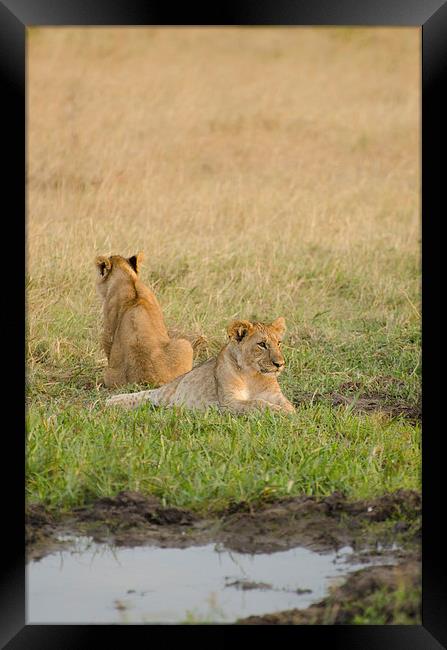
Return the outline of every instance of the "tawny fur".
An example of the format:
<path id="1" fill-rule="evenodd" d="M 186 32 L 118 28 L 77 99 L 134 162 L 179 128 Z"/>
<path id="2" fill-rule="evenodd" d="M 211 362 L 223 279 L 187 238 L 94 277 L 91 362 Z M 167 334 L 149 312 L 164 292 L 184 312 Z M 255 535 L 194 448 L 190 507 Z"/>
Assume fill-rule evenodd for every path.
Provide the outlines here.
<path id="1" fill-rule="evenodd" d="M 127 259 L 119 255 L 98 256 L 95 261 L 98 273 L 97 290 L 103 301 L 103 323 L 102 344 L 108 359 L 108 367 L 103 375 L 106 387 L 116 387 L 132 383 L 147 383 L 160 387 L 192 369 L 193 352 L 191 344 L 185 339 L 170 339 L 165 325 L 161 308 L 154 294 L 140 279 L 138 275 L 142 257 L 142 252 Z"/>
<path id="2" fill-rule="evenodd" d="M 194 409 L 205 409 L 210 406 L 236 413 L 243 413 L 268 408 L 275 411 L 293 412 L 295 408 L 283 394 L 278 383 L 278 376 L 284 367 L 285 361 L 280 349 L 281 339 L 285 331 L 285 318 L 279 317 L 270 324 L 254 323 L 247 321 L 234 321 L 228 328 L 229 341 L 222 349 L 218 355 L 195 367 L 191 371 L 158 389 L 119 395 L 107 400 L 106 405 L 134 408 L 147 401 L 153 404 L 167 406 L 182 405 Z"/>

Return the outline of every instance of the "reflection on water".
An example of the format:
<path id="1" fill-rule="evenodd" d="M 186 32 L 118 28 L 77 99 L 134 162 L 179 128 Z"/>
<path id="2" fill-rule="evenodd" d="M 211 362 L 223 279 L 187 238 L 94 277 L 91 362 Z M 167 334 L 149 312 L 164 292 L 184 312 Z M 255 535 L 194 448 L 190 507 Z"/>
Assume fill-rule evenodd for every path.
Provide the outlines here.
<path id="1" fill-rule="evenodd" d="M 353 549 L 346 547 L 336 553 L 318 554 L 301 547 L 282 552 L 252 555 L 232 552 L 217 545 L 196 546 L 183 549 L 151 547 L 121 548 L 95 543 L 88 537 L 72 538 L 72 548 L 49 555 L 38 561 L 31 561 L 27 566 L 27 623 L 156 623 L 209 622 L 230 623 L 239 618 L 295 608 L 305 608 L 325 596 L 329 585 L 336 578 L 368 565 L 348 562 Z"/>

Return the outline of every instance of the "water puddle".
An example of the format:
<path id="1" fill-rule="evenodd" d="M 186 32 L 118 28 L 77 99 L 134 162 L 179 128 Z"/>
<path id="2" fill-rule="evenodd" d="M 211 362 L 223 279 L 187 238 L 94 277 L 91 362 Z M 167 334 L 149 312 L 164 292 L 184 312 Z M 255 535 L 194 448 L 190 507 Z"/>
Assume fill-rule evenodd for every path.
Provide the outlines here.
<path id="1" fill-rule="evenodd" d="M 294 608 L 305 608 L 327 595 L 329 585 L 353 571 L 370 566 L 373 561 L 352 563 L 352 548 L 346 547 L 332 553 L 320 554 L 301 547 L 282 552 L 252 555 L 232 552 L 214 544 L 179 549 L 175 548 L 146 547 L 124 548 L 94 543 L 89 537 L 69 537 L 70 547 L 27 564 L 27 623 L 80 623 L 197 623 L 202 622 L 231 623 L 240 618 Z M 392 565 L 393 559 L 380 556 L 376 563 Z"/>

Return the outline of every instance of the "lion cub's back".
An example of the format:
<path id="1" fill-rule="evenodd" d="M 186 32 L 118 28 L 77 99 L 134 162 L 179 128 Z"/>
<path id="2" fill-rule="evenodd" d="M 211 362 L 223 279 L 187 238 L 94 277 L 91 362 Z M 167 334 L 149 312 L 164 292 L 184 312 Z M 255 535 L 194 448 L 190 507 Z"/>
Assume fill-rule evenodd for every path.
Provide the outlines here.
<path id="1" fill-rule="evenodd" d="M 216 358 L 212 358 L 197 366 L 181 377 L 177 384 L 176 390 L 169 396 L 168 400 L 170 405 L 185 405 L 192 408 L 205 408 L 212 405 L 217 406 L 218 402 L 217 390 L 214 373 L 216 362 Z M 165 388 L 168 389 L 169 383 L 166 387 L 162 387 L 159 391 Z"/>

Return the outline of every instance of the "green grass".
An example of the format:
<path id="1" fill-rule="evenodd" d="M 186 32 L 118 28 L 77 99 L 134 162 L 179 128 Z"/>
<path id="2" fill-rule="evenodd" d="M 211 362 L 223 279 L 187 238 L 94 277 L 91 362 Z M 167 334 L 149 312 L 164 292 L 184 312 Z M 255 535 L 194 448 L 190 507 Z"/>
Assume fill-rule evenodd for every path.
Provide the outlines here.
<path id="1" fill-rule="evenodd" d="M 82 411 L 76 406 L 57 409 L 32 408 L 28 415 L 27 470 L 29 500 L 42 502 L 56 510 L 82 505 L 99 496 L 113 495 L 123 489 L 138 490 L 159 496 L 165 503 L 204 511 L 222 508 L 235 501 L 247 501 L 298 494 L 325 495 L 340 489 L 353 498 L 375 495 L 401 488 L 419 488 L 419 428 L 410 426 L 403 418 L 391 420 L 378 416 L 357 416 L 345 408 L 336 409 L 322 404 L 301 408 L 292 417 L 269 413 L 237 417 L 212 411 L 200 414 L 182 409 L 159 409 L 143 406 L 134 411 L 104 410 L 100 404 Z"/>
<path id="2" fill-rule="evenodd" d="M 392 419 L 379 413 L 359 414 L 347 408 L 333 408 L 329 400 L 332 391 L 348 392 L 344 385 L 354 385 L 351 395 L 381 394 L 384 403 L 404 402 L 412 407 L 420 404 L 420 321 L 418 311 L 417 257 L 400 255 L 401 273 L 380 284 L 377 275 L 360 274 L 358 257 L 343 262 L 334 256 L 307 264 L 308 287 L 302 286 L 298 303 L 288 302 L 297 282 L 292 264 L 268 277 L 272 305 L 250 279 L 245 282 L 251 288 L 236 297 L 232 280 L 219 287 L 222 270 L 213 277 L 213 262 L 201 261 L 207 288 L 215 293 L 211 302 L 193 278 L 182 276 L 183 260 L 158 273 L 173 279 L 156 289 L 168 323 L 184 323 L 183 332 L 204 335 L 208 344 L 196 357 L 195 363 L 217 352 L 225 340 L 224 327 L 232 313 L 263 321 L 284 313 L 289 328 L 283 346 L 287 365 L 280 382 L 287 397 L 303 403 L 295 415 L 284 417 L 268 414 L 246 417 L 143 407 L 135 412 L 105 410 L 104 402 L 111 392 L 100 386 L 104 364 L 99 345 L 99 306 L 93 296 L 92 277 L 81 277 L 78 285 L 45 310 L 46 319 L 32 315 L 28 349 L 27 393 L 28 397 L 27 486 L 29 501 L 40 501 L 53 508 L 67 509 L 128 488 L 158 495 L 168 504 L 203 510 L 225 507 L 230 501 L 251 500 L 297 494 L 325 495 L 338 489 L 356 499 L 399 489 L 420 487 L 420 426 L 404 419 Z M 185 297 L 184 286 L 198 287 Z M 36 286 L 28 290 L 36 305 Z M 307 271 L 298 265 L 298 278 Z M 240 268 L 249 268 L 250 258 Z"/>
<path id="3" fill-rule="evenodd" d="M 421 588 L 403 584 L 395 590 L 385 588 L 379 589 L 357 603 L 357 612 L 353 614 L 352 619 L 348 624 L 356 624 L 379 625 L 391 624 L 396 625 L 408 625 L 421 624 L 421 599 L 422 597 Z"/>

